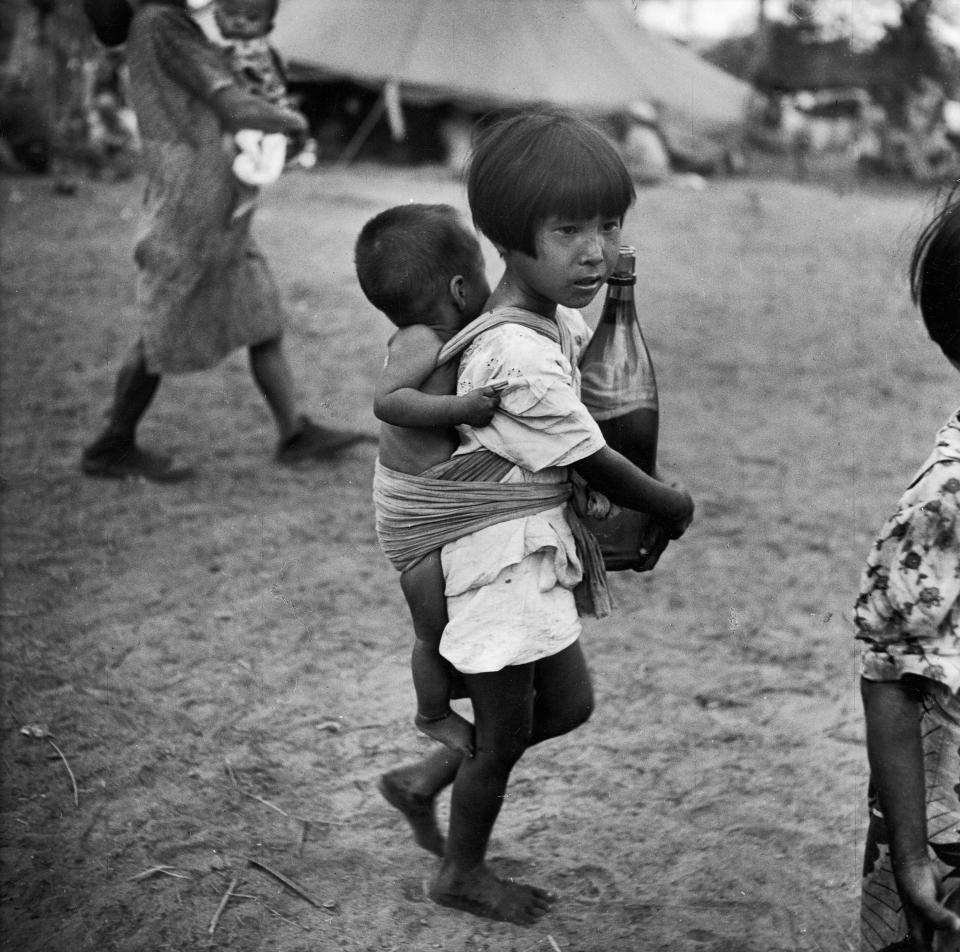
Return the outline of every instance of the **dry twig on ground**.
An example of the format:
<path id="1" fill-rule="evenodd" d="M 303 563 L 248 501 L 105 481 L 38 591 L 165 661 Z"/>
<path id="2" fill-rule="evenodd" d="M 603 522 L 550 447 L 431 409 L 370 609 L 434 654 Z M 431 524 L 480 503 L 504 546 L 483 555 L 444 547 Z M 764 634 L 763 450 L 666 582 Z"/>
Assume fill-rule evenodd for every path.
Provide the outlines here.
<path id="1" fill-rule="evenodd" d="M 239 883 L 239 877 L 234 877 L 216 910 L 211 920 L 208 930 L 209 935 L 213 934 L 226 907 L 235 890 Z"/>
<path id="2" fill-rule="evenodd" d="M 305 889 L 286 876 L 280 873 L 258 860 L 252 858 L 248 858 L 248 863 L 252 866 L 264 872 L 273 877 L 287 888 L 309 903 L 317 908 L 323 908 L 322 904 L 307 893 Z"/>
<path id="3" fill-rule="evenodd" d="M 64 764 L 71 781 L 75 806 L 79 808 L 79 794 L 75 776 L 65 755 L 56 743 L 52 740 L 52 736 L 46 726 L 36 724 L 21 726 L 20 733 L 33 739 L 44 740 L 52 747 Z"/>

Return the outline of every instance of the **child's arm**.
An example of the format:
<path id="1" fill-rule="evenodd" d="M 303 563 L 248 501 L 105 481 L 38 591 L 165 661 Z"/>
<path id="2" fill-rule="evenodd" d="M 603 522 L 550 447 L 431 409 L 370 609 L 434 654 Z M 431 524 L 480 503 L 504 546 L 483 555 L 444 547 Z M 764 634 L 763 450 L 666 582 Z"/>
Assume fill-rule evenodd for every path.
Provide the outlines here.
<path id="1" fill-rule="evenodd" d="M 954 930 L 960 929 L 960 918 L 940 906 L 939 878 L 929 854 L 927 842 L 925 783 L 919 716 L 919 704 L 915 691 L 902 681 L 878 682 L 861 679 L 861 690 L 866 716 L 868 758 L 889 834 L 892 863 L 909 927 L 918 952 L 929 950 L 934 929 Z"/>
<path id="2" fill-rule="evenodd" d="M 243 91 L 234 85 L 222 87 L 213 94 L 210 104 L 225 128 L 231 132 L 252 129 L 265 133 L 294 133 L 304 131 L 307 127 L 306 120 L 300 113 L 274 105 Z"/>
<path id="3" fill-rule="evenodd" d="M 396 426 L 409 427 L 449 427 L 463 423 L 478 427 L 488 425 L 501 400 L 493 387 L 483 387 L 464 395 L 424 393 L 419 389 L 436 369 L 436 358 L 440 345 L 437 336 L 425 326 L 414 325 L 397 330 L 388 346 L 388 355 L 375 391 L 374 412 L 379 420 Z"/>
<path id="4" fill-rule="evenodd" d="M 649 513 L 662 524 L 670 537 L 675 539 L 680 537 L 692 521 L 694 506 L 692 499 L 685 490 L 673 488 L 648 475 L 619 453 L 607 445 L 595 453 L 573 464 L 574 469 L 592 486 L 602 492 L 613 502 L 623 507 Z"/>

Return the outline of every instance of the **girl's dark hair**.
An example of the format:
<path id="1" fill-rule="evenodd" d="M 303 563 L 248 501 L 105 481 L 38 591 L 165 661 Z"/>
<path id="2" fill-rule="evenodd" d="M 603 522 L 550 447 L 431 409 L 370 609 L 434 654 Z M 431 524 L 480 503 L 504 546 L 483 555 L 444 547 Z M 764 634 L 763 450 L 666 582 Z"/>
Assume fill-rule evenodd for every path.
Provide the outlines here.
<path id="1" fill-rule="evenodd" d="M 951 360 L 960 361 L 960 182 L 948 196 L 944 205 L 933 219 L 925 227 L 916 241 L 910 260 L 909 276 L 912 299 L 919 308 L 930 337 Z"/>
<path id="2" fill-rule="evenodd" d="M 553 110 L 515 115 L 491 125 L 480 133 L 472 154 L 467 175 L 467 192 L 474 225 L 496 245 L 536 257 L 535 231 L 549 217 L 588 219 L 597 215 L 622 218 L 635 198 L 634 184 L 615 145 L 593 125 L 580 116 Z"/>
<path id="3" fill-rule="evenodd" d="M 465 226 L 455 208 L 444 204 L 429 205 L 412 203 L 389 208 L 368 221 L 361 230 L 355 245 L 354 258 L 357 277 L 365 296 L 397 326 L 401 327 L 420 322 L 427 310 L 446 294 L 451 279 L 457 275 L 475 278 L 482 259 L 479 241 Z"/>
<path id="4" fill-rule="evenodd" d="M 279 0 L 260 0 L 261 6 L 266 9 L 270 21 L 272 22 L 275 18 L 277 14 L 279 6 Z M 229 1 L 220 5 L 222 6 L 231 7 L 232 5 Z"/>

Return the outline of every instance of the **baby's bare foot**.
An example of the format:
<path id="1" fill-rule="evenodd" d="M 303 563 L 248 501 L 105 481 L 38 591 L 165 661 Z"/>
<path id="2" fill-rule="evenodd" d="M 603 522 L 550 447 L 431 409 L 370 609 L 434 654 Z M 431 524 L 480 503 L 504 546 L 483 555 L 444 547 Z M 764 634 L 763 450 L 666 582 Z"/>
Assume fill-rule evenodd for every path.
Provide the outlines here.
<path id="1" fill-rule="evenodd" d="M 378 783 L 378 789 L 389 804 L 401 812 L 409 823 L 416 843 L 423 848 L 441 857 L 444 855 L 445 841 L 437 823 L 434 806 L 434 798 L 414 792 L 411 788 L 410 781 L 403 768 L 383 774 Z"/>
<path id="2" fill-rule="evenodd" d="M 549 911 L 555 898 L 552 894 L 533 886 L 500 879 L 484 866 L 468 874 L 459 875 L 440 872 L 429 890 L 430 898 L 438 904 L 472 913 L 478 916 L 524 925 L 532 925 Z"/>
<path id="3" fill-rule="evenodd" d="M 450 710 L 440 718 L 430 718 L 418 713 L 415 717 L 415 724 L 421 732 L 451 749 L 470 757 L 474 756 L 474 729 L 472 724 L 456 712 Z"/>

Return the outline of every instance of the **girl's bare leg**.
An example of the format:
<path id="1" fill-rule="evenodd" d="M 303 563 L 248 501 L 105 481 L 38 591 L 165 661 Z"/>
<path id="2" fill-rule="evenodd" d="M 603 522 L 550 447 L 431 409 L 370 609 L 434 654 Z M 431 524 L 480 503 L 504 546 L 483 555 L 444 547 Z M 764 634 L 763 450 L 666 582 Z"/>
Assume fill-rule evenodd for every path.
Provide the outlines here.
<path id="1" fill-rule="evenodd" d="M 485 858 L 489 838 L 502 804 L 511 770 L 529 744 L 533 730 L 534 694 L 534 664 L 509 667 L 494 673 L 470 675 L 466 678 L 475 714 L 476 749 L 474 757 L 462 760 L 453 785 L 449 834 L 443 863 L 430 888 L 430 896 L 438 903 L 490 918 L 522 924 L 532 924 L 549 910 L 553 898 L 547 893 L 534 887 L 498 879 L 486 865 Z"/>
<path id="2" fill-rule="evenodd" d="M 584 722 L 592 712 L 593 696 L 589 673 L 578 642 L 555 656 L 521 668 L 507 668 L 506 672 L 521 672 L 518 682 L 525 697 L 528 693 L 532 666 L 533 712 L 528 746 L 569 732 Z M 504 890 L 514 885 L 500 882 L 483 865 L 487 842 L 502 799 L 502 789 L 489 812 L 472 836 L 469 793 L 458 801 L 459 811 L 451 804 L 451 833 L 460 845 L 449 866 L 446 862 L 434 884 L 432 893 L 437 901 L 485 915 L 502 918 L 501 905 Z M 390 804 L 402 812 L 410 824 L 417 844 L 440 856 L 445 856 L 444 840 L 435 821 L 435 798 L 459 776 L 461 763 L 472 763 L 443 748 L 416 763 L 389 772 L 381 778 L 379 789 Z M 480 866 L 476 891 L 482 895 L 478 904 L 472 897 L 473 887 L 456 882 L 463 855 L 475 862 L 479 854 Z M 475 707 L 485 703 L 477 694 L 477 679 L 496 678 L 496 674 L 466 677 Z M 521 909 L 527 905 L 529 887 L 521 887 Z M 536 909 L 542 908 L 539 899 L 547 894 L 537 891 L 533 902 Z M 495 717 L 500 707 L 496 695 L 493 699 Z M 484 721 L 491 719 L 487 705 Z M 465 774 L 465 783 L 469 786 L 470 777 Z"/>
<path id="3" fill-rule="evenodd" d="M 590 678 L 579 642 L 561 652 L 534 664 L 511 667 L 495 673 L 470 676 L 466 678 L 476 717 L 476 755 L 461 762 L 453 787 L 449 836 L 443 863 L 431 887 L 431 897 L 439 903 L 487 917 L 522 924 L 533 924 L 549 910 L 554 897 L 540 888 L 498 879 L 484 863 L 490 834 L 501 807 L 511 769 L 528 746 L 571 731 L 589 717 L 594 703 Z"/>
<path id="4" fill-rule="evenodd" d="M 570 732 L 587 721 L 592 713 L 594 704 L 593 687 L 588 669 L 579 640 L 555 655 L 538 661 L 534 667 L 534 689 L 535 693 L 533 726 L 529 746 Z"/>

